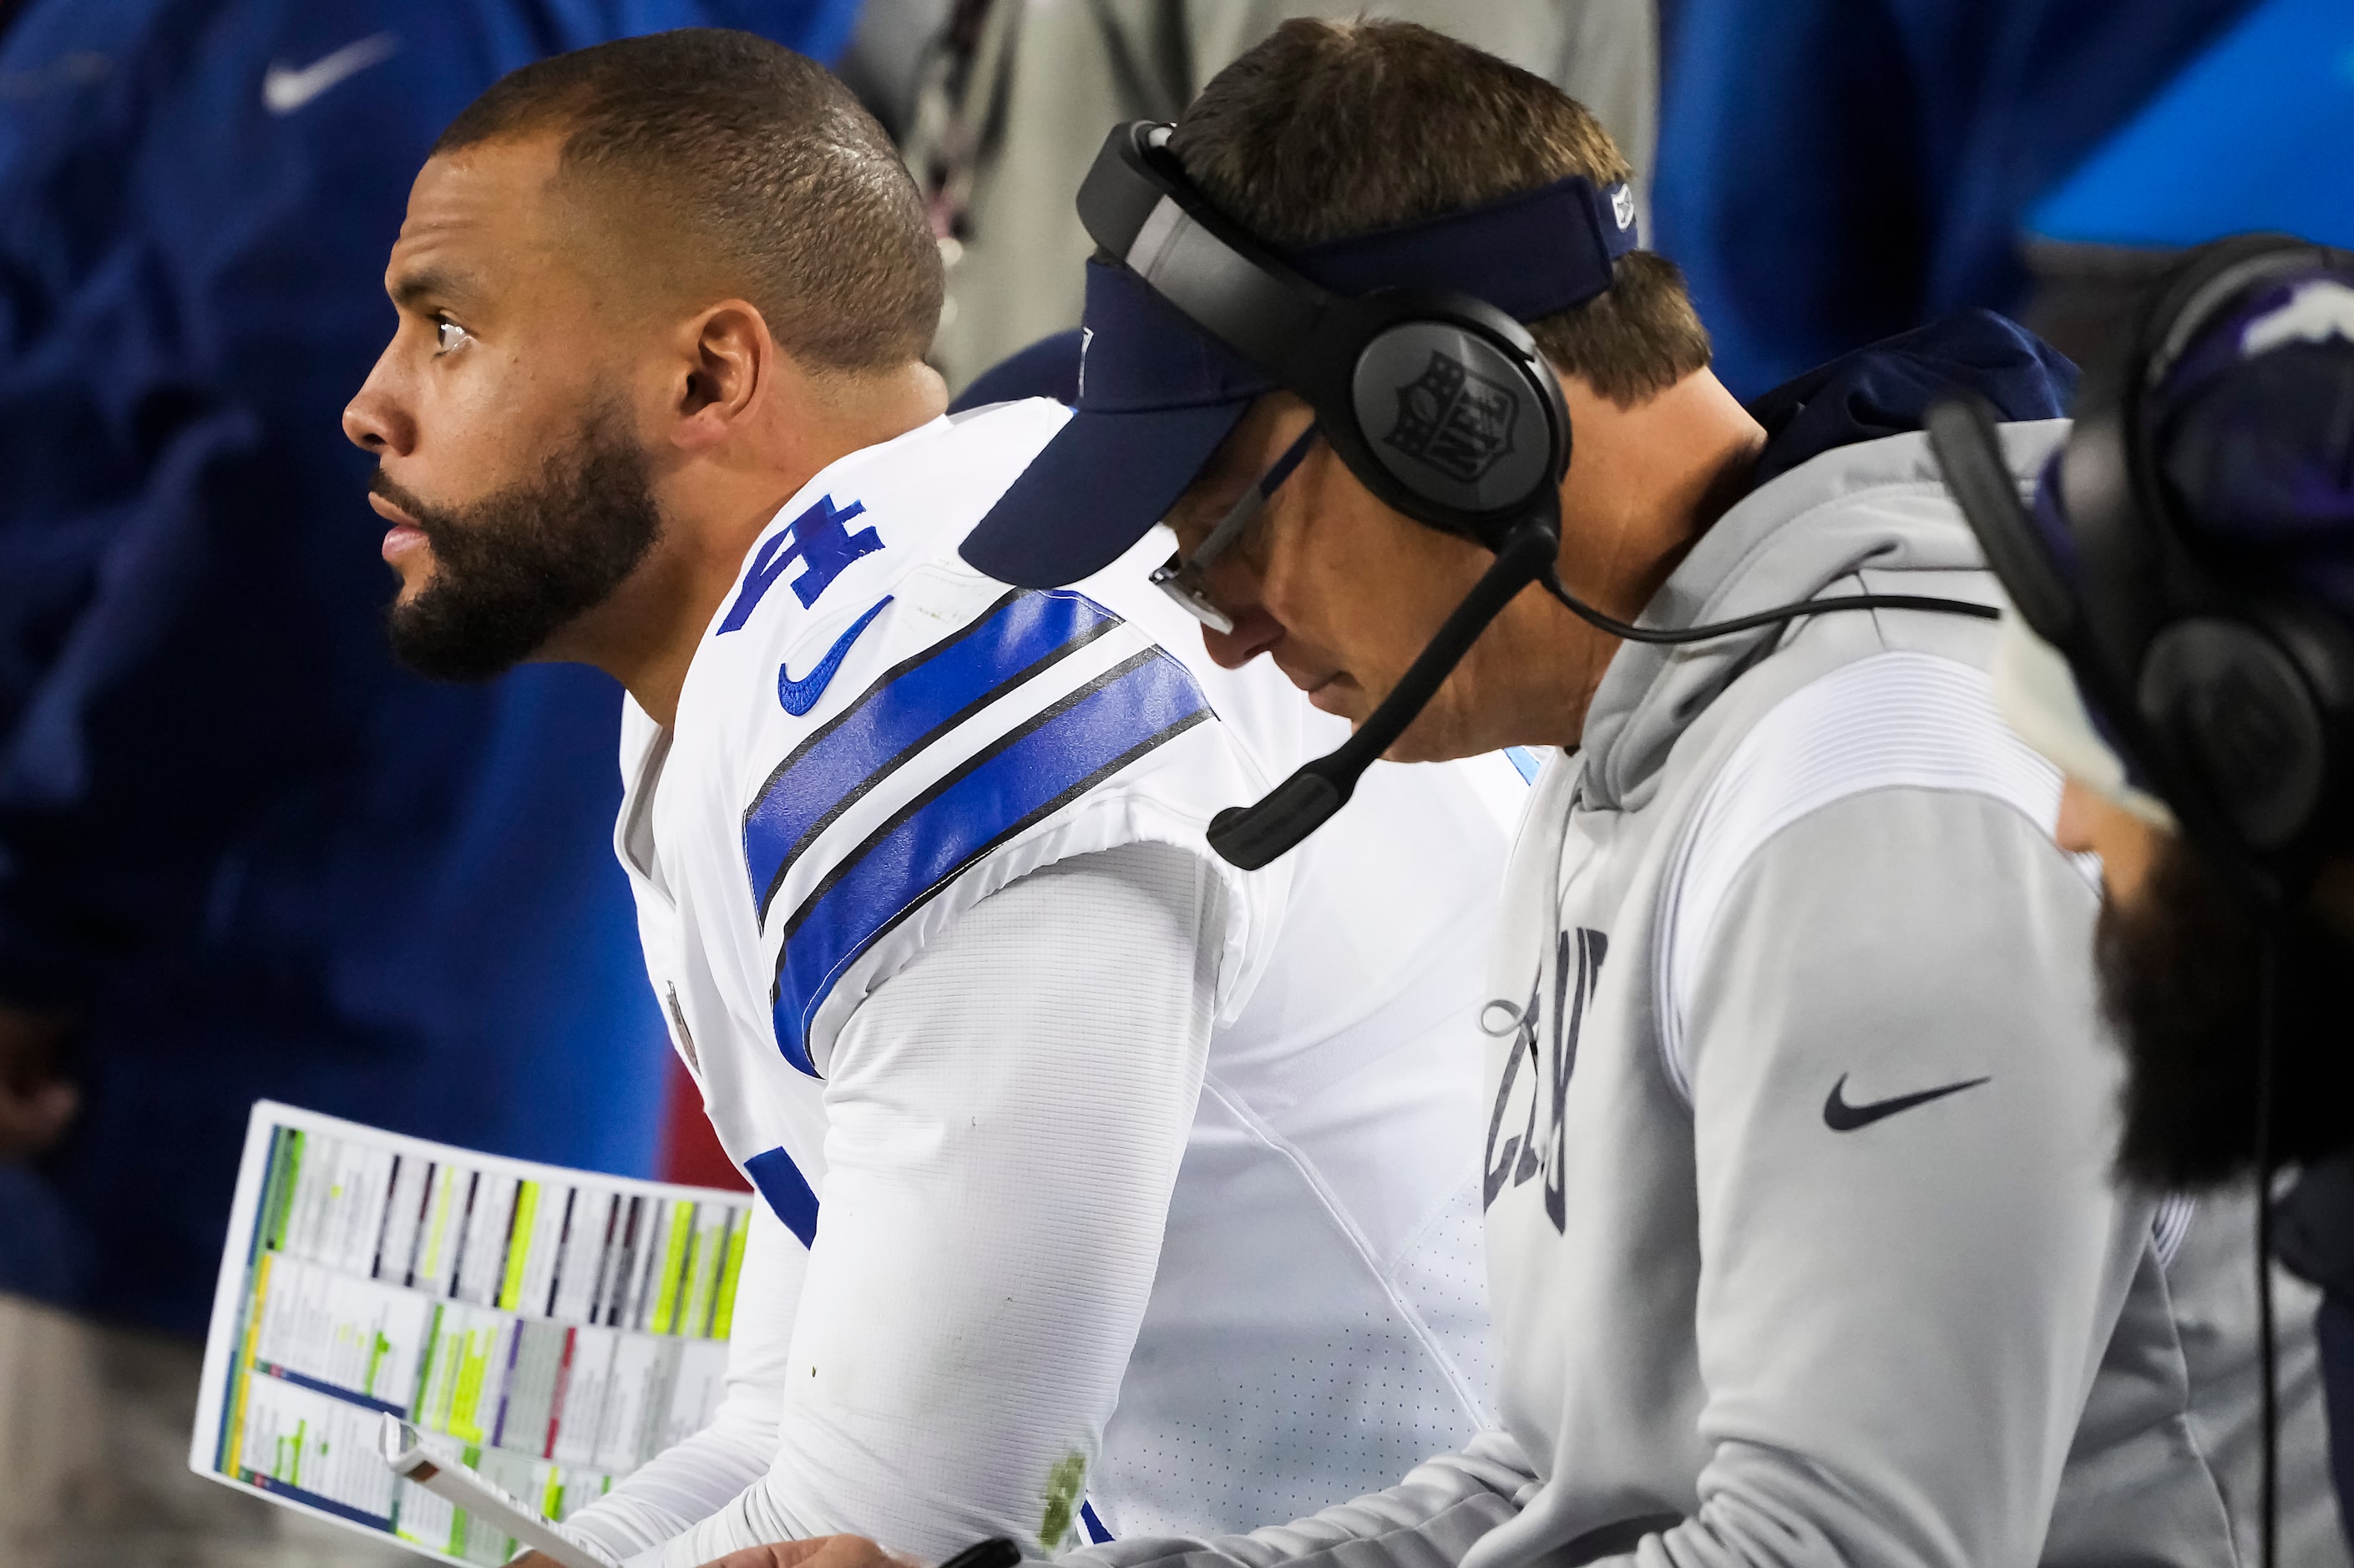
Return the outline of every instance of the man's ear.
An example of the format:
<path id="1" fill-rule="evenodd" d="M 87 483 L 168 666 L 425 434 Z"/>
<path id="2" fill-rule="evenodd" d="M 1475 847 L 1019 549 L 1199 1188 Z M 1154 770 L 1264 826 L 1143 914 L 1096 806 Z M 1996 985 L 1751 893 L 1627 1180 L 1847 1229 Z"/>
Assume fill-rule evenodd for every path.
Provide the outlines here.
<path id="1" fill-rule="evenodd" d="M 673 386 L 673 442 L 688 450 L 704 450 L 718 444 L 756 410 L 771 387 L 777 369 L 777 347 L 758 308 L 738 299 L 710 306 L 680 328 L 681 370 Z"/>

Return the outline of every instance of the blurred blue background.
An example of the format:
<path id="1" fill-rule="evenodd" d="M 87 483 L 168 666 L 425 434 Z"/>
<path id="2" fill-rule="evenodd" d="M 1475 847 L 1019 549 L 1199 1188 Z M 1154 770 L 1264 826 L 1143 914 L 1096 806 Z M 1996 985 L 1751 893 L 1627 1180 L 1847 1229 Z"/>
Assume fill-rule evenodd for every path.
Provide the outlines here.
<path id="1" fill-rule="evenodd" d="M 627 888 L 610 855 L 618 687 L 594 672 L 535 667 L 479 689 L 429 685 L 390 664 L 378 620 L 391 587 L 363 489 L 370 462 L 341 439 L 339 416 L 392 327 L 379 281 L 413 175 L 440 126 L 502 73 L 546 54 L 667 26 L 746 26 L 830 60 L 854 22 L 849 0 L 32 0 L 0 36 L 0 1006 L 59 1020 L 81 1109 L 54 1149 L 0 1171 L 0 1289 L 186 1334 L 202 1332 L 248 1106 L 262 1095 L 482 1149 L 637 1174 L 656 1169 L 670 1053 L 644 980 Z"/>

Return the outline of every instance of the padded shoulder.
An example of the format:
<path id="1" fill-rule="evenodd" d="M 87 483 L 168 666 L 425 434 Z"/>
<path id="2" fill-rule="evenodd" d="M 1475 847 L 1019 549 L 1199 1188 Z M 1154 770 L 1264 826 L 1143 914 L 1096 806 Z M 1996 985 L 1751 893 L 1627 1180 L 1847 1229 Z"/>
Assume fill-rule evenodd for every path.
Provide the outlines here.
<path id="1" fill-rule="evenodd" d="M 832 1004 L 846 977 L 956 885 L 958 909 L 1047 860 L 1148 837 L 1198 844 L 1201 822 L 1246 788 L 1232 747 L 1212 734 L 1181 744 L 1217 716 L 1185 664 L 1082 593 L 997 591 L 942 635 L 915 602 L 877 606 L 873 624 L 899 635 L 878 637 L 824 721 L 799 727 L 743 810 L 742 848 L 747 886 L 773 969 L 772 1017 L 778 1046 L 797 1067 L 815 1075 L 839 1016 Z"/>
<path id="2" fill-rule="evenodd" d="M 1160 630 L 1117 612 L 1091 588 L 1022 591 L 980 575 L 956 555 L 963 535 L 1068 415 L 1057 405 L 1024 402 L 936 423 L 826 469 L 765 530 L 697 656 L 680 705 L 680 732 L 697 736 L 695 772 L 707 783 L 701 810 L 736 819 L 733 835 L 701 838 L 706 892 L 748 902 L 758 938 L 740 1001 L 765 981 L 777 1048 L 799 1070 L 821 1076 L 832 1036 L 855 1003 L 970 902 L 1047 861 L 1142 839 L 1175 842 L 1208 856 L 1202 831 L 1213 812 L 1267 787 L 1256 729 L 1218 723 L 1214 681 L 1170 651 Z M 1229 898 L 1243 928 L 1280 898 Z"/>

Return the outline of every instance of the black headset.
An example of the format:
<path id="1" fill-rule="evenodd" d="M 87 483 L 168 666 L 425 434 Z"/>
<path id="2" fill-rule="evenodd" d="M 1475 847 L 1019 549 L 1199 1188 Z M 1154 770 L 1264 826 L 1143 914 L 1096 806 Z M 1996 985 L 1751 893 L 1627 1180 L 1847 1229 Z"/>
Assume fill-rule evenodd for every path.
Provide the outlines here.
<path id="1" fill-rule="evenodd" d="M 1343 746 L 1306 764 L 1257 804 L 1220 811 L 1206 836 L 1228 862 L 1253 870 L 1286 853 L 1346 804 L 1361 774 L 1400 736 L 1495 616 L 1527 585 L 1537 582 L 1588 623 L 1629 641 L 1675 644 L 1699 641 L 1837 609 L 1911 609 L 1992 619 L 1991 607 L 1926 597 L 1870 594 L 1809 600 L 1714 624 L 1669 630 L 1618 621 L 1573 596 L 1559 581 L 1560 488 L 1571 461 L 1573 428 L 1558 379 L 1525 328 L 1502 310 L 1458 291 L 1394 287 L 1351 299 L 1312 282 L 1211 203 L 1166 147 L 1172 127 L 1146 121 L 1114 129 L 1077 195 L 1078 216 L 1098 247 L 1183 315 L 1310 404 L 1320 431 L 1352 474 L 1380 501 L 1420 523 L 1478 542 L 1497 558 L 1385 698 Z"/>
<path id="2" fill-rule="evenodd" d="M 1352 300 L 1313 283 L 1214 207 L 1164 147 L 1171 127 L 1140 121 L 1114 131 L 1077 195 L 1078 215 L 1096 242 L 1191 321 L 1237 351 L 1311 406 L 1320 432 L 1352 473 L 1383 503 L 1426 524 L 1469 538 L 1500 554 L 1514 533 L 1549 512 L 1571 458 L 1571 420 L 1559 384 L 1524 326 L 1490 304 L 1456 291 L 1394 288 Z M 1428 418 L 1437 403 L 1458 413 L 1452 431 Z"/>
<path id="3" fill-rule="evenodd" d="M 2125 751 L 2200 842 L 2258 902 L 2274 906 L 2299 895 L 2321 856 L 2347 845 L 2354 796 L 2354 641 L 2336 619 L 2277 588 L 2258 588 L 2200 548 L 2163 472 L 2147 402 L 2209 325 L 2286 274 L 2354 265 L 2354 256 L 2284 236 L 2252 234 L 2200 248 L 2152 288 L 2126 332 L 2089 366 L 2058 472 L 2068 525 L 2084 567 L 2081 585 L 2061 577 L 2001 460 L 1986 410 L 1957 400 L 1932 409 L 1928 422 L 1939 462 L 2027 624 L 2062 652 Z"/>

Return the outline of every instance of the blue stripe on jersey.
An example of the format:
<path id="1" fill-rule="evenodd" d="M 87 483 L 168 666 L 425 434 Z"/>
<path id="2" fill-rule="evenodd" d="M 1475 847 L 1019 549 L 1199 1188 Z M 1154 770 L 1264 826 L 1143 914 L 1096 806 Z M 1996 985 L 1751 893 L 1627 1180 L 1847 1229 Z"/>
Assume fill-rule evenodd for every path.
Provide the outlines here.
<path id="1" fill-rule="evenodd" d="M 1504 747 L 1505 754 L 1525 782 L 1533 783 L 1541 767 L 1534 755 L 1524 747 L 1514 746 Z"/>
<path id="2" fill-rule="evenodd" d="M 1092 1544 L 1101 1544 L 1112 1542 L 1115 1538 L 1113 1534 L 1105 1525 L 1093 1507 L 1091 1499 L 1083 1499 L 1080 1511 L 1081 1518 Z"/>
<path id="3" fill-rule="evenodd" d="M 765 923 L 769 905 L 798 856 L 842 812 L 938 737 L 1002 694 L 1121 624 L 1115 616 L 1077 594 L 1013 592 L 999 600 L 973 623 L 886 671 L 858 699 L 801 742 L 772 772 L 744 815 L 744 854 L 758 920 Z"/>
<path id="4" fill-rule="evenodd" d="M 786 1150 L 780 1146 L 748 1159 L 744 1167 L 748 1175 L 780 1221 L 808 1248 L 813 1245 L 819 1213 L 819 1200 Z"/>
<path id="5" fill-rule="evenodd" d="M 856 847 L 802 902 L 788 923 L 773 994 L 774 1032 L 785 1057 L 796 1067 L 815 1076 L 805 1037 L 808 1022 L 848 965 L 967 866 L 1143 755 L 1213 715 L 1204 694 L 1182 663 L 1156 647 L 1136 654 L 1055 703 L 940 779 Z"/>

